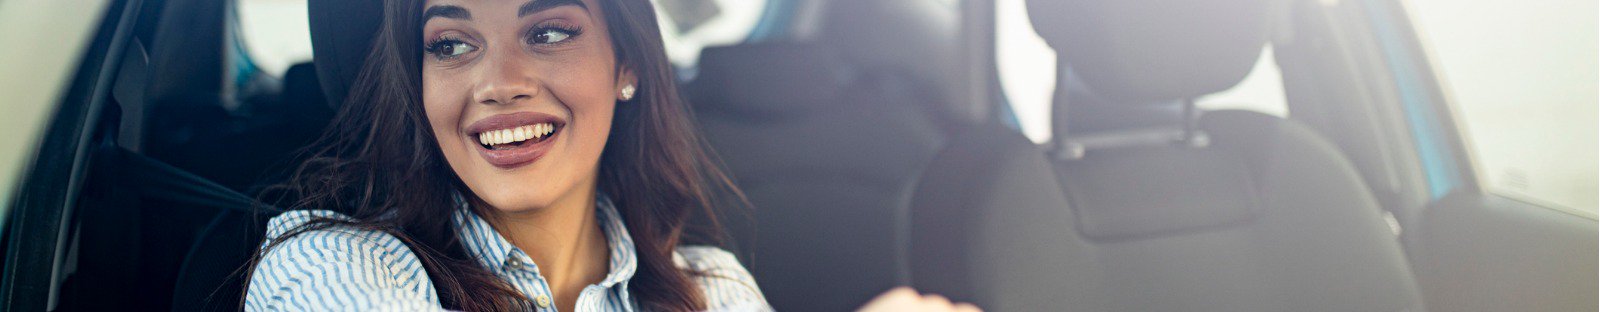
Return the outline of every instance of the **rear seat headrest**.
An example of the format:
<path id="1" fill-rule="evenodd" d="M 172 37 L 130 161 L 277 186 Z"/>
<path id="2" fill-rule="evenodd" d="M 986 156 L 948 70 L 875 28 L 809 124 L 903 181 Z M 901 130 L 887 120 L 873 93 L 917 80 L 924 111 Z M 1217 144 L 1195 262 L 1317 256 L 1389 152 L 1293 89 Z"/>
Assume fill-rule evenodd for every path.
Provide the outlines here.
<path id="1" fill-rule="evenodd" d="M 702 51 L 698 75 L 690 86 L 695 105 L 708 109 L 747 114 L 757 114 L 766 116 L 789 115 L 798 111 L 819 109 L 840 102 L 836 96 L 855 78 L 835 52 L 822 46 L 797 43 L 772 42 L 708 48 Z"/>
<path id="2" fill-rule="evenodd" d="M 282 90 L 283 102 L 299 111 L 323 111 L 330 107 L 334 107 L 327 101 L 320 83 L 313 63 L 301 63 L 293 65 L 286 70 L 283 76 L 283 86 Z"/>
<path id="3" fill-rule="evenodd" d="M 336 109 L 342 105 L 371 48 L 373 39 L 383 19 L 383 1 L 341 0 L 309 0 L 308 5 L 308 16 L 317 78 L 330 106 Z"/>
<path id="4" fill-rule="evenodd" d="M 1269 36 L 1270 25 L 1277 10 L 1276 0 L 1028 0 L 1028 11 L 1035 30 L 1055 49 L 1066 68 L 1071 68 L 1094 93 L 1120 103 L 1150 103 L 1192 98 L 1225 90 L 1240 82 L 1251 70 Z"/>

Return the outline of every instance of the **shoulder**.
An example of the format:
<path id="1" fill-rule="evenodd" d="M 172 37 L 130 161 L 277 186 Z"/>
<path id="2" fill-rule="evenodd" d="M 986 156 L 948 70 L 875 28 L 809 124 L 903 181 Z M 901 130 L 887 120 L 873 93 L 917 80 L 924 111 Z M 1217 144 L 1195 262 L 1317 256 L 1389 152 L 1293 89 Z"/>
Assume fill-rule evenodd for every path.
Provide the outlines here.
<path id="1" fill-rule="evenodd" d="M 297 210 L 286 212 L 269 220 L 264 242 L 262 246 L 263 260 L 332 260 L 355 261 L 375 261 L 387 264 L 402 264 L 408 260 L 416 261 L 409 248 L 397 237 L 381 231 L 360 229 L 349 226 L 335 224 L 303 231 L 301 228 L 321 219 L 348 221 L 353 219 L 335 212 L 324 210 Z"/>
<path id="2" fill-rule="evenodd" d="M 335 307 L 360 309 L 421 308 L 433 305 L 435 294 L 420 261 L 399 238 L 380 231 L 358 229 L 347 226 L 335 225 L 303 231 L 299 229 L 319 219 L 350 220 L 346 216 L 324 210 L 298 210 L 284 213 L 270 220 L 259 259 L 252 271 L 246 296 L 246 310 L 292 309 L 317 310 Z"/>
<path id="3" fill-rule="evenodd" d="M 691 271 L 692 278 L 702 290 L 707 300 L 707 307 L 715 311 L 751 311 L 770 310 L 755 280 L 732 253 L 712 246 L 682 246 L 675 250 L 674 259 L 679 267 Z"/>

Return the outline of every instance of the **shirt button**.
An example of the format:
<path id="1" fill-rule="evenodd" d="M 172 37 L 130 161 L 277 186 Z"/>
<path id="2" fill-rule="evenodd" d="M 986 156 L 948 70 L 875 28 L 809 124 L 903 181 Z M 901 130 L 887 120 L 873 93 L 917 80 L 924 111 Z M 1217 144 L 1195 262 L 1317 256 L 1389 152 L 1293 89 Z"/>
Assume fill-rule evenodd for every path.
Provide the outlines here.
<path id="1" fill-rule="evenodd" d="M 541 308 L 550 308 L 550 298 L 545 295 L 540 295 L 535 298 L 536 304 Z"/>

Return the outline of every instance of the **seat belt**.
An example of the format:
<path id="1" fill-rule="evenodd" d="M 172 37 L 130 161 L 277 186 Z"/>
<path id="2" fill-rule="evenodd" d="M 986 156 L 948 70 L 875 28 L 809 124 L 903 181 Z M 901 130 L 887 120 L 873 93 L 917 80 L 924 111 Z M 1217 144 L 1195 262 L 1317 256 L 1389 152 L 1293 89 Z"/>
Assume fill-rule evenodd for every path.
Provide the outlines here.
<path id="1" fill-rule="evenodd" d="M 281 209 L 259 202 L 252 197 L 241 193 L 194 174 L 145 156 L 134 153 L 122 147 L 109 147 L 98 150 L 96 157 L 96 171 L 111 175 L 115 187 L 122 188 L 152 198 L 205 207 L 214 207 L 248 213 L 264 213 L 275 215 L 282 212 Z"/>

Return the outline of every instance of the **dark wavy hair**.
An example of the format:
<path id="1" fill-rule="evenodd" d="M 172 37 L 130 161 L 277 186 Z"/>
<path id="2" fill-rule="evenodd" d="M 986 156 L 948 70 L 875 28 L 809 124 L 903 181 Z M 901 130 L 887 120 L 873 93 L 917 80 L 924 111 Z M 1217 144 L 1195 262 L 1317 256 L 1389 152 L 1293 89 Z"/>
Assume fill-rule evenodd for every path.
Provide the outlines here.
<path id="1" fill-rule="evenodd" d="M 473 311 L 525 310 L 529 299 L 482 266 L 465 251 L 451 216 L 456 209 L 455 194 L 464 194 L 480 214 L 485 209 L 444 160 L 427 120 L 421 99 L 421 0 L 384 0 L 383 21 L 374 38 L 373 46 L 343 105 L 320 140 L 305 151 L 313 156 L 296 170 L 288 182 L 273 187 L 276 204 L 293 209 L 325 209 L 343 213 L 353 220 L 318 219 L 271 240 L 256 258 L 291 236 L 332 227 L 344 227 L 384 232 L 401 239 L 419 257 L 446 308 Z M 704 238 L 721 238 L 712 209 L 714 195 L 740 193 L 721 170 L 694 126 L 688 106 L 678 93 L 672 69 L 666 57 L 654 10 L 649 0 L 600 0 L 619 68 L 630 68 L 638 77 L 637 95 L 631 103 L 617 104 L 612 129 L 600 161 L 598 189 L 609 196 L 623 218 L 637 250 L 638 269 L 629 286 L 633 297 L 647 310 L 684 311 L 705 309 L 705 298 L 690 278 L 697 273 L 678 268 L 671 258 L 691 218 L 705 218 Z"/>

